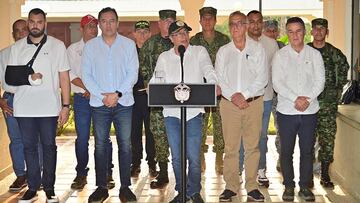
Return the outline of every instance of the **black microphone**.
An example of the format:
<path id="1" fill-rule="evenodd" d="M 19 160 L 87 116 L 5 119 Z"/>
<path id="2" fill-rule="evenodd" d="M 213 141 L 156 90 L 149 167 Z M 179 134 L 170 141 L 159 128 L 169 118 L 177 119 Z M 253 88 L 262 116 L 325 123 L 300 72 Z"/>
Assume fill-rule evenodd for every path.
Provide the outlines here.
<path id="1" fill-rule="evenodd" d="M 184 45 L 180 45 L 179 47 L 178 45 L 178 51 L 180 55 L 181 63 L 181 81 L 183 84 L 184 80 L 184 76 L 183 61 L 184 53 L 186 50 L 185 46 Z"/>

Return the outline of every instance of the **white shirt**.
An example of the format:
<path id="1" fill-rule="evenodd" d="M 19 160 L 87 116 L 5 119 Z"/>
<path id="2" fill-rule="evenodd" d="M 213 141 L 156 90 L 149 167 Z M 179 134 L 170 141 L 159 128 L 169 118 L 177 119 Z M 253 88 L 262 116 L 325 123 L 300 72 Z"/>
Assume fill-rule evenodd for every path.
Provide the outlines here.
<path id="1" fill-rule="evenodd" d="M 270 38 L 263 34 L 262 34 L 259 39 L 259 43 L 262 45 L 265 50 L 265 52 L 267 60 L 266 67 L 268 70 L 268 83 L 266 87 L 265 88 L 265 93 L 263 99 L 265 101 L 269 101 L 273 99 L 274 92 L 272 82 L 271 76 L 272 74 L 272 70 L 271 65 L 274 54 L 279 50 L 277 43 L 274 39 Z"/>
<path id="2" fill-rule="evenodd" d="M 245 98 L 246 99 L 257 96 L 260 96 L 264 94 L 265 89 L 264 89 L 268 82 L 268 70 L 266 65 L 267 63 L 265 51 L 261 44 L 252 40 L 247 39 L 246 41 L 245 48 L 241 51 L 236 47 L 233 41 L 221 47 L 217 53 L 215 65 L 215 68 L 218 75 L 219 83 L 222 90 L 222 96 L 230 101 L 232 95 L 238 92 L 242 93 Z"/>
<path id="3" fill-rule="evenodd" d="M 6 68 L 8 64 L 9 56 L 10 56 L 11 46 L 9 46 L 0 51 L 0 77 L 1 87 L 7 92 L 14 93 L 16 89 L 15 87 L 7 85 L 5 81 L 5 74 Z"/>
<path id="4" fill-rule="evenodd" d="M 47 42 L 44 44 L 36 58 L 32 67 L 36 73 L 38 72 L 42 74 L 42 84 L 35 86 L 24 85 L 16 87 L 16 90 L 14 100 L 14 117 L 49 117 L 58 116 L 61 109 L 61 102 L 60 89 L 59 72 L 69 71 L 68 60 L 64 43 L 50 36 L 47 36 Z M 9 61 L 9 65 L 25 65 L 31 58 L 37 49 L 36 45 L 27 43 L 27 37 L 23 38 L 24 39 L 19 40 L 12 46 Z"/>
<path id="5" fill-rule="evenodd" d="M 289 115 L 306 114 L 315 114 L 319 109 L 319 105 L 316 97 L 323 91 L 325 80 L 325 73 L 323 60 L 320 52 L 307 45 L 298 53 L 289 44 L 281 49 L 275 54 L 272 65 L 273 71 L 272 77 L 274 89 L 278 94 L 278 100 L 277 109 L 280 113 Z M 308 108 L 303 112 L 296 110 L 294 103 L 298 96 L 306 96 L 310 98 L 309 100 L 310 104 Z"/>
<path id="6" fill-rule="evenodd" d="M 81 78 L 82 71 L 81 70 L 81 61 L 83 49 L 85 44 L 82 38 L 81 40 L 70 45 L 67 49 L 67 54 L 69 61 L 70 69 L 71 67 L 69 74 L 70 78 L 70 82 L 71 81 L 77 78 Z M 85 91 L 84 89 L 71 83 L 71 91 L 75 93 L 84 93 Z"/>
<path id="7" fill-rule="evenodd" d="M 208 83 L 217 84 L 217 79 L 216 74 L 209 55 L 205 48 L 201 46 L 195 46 L 189 45 L 186 50 L 184 54 L 184 83 L 200 84 L 204 82 L 203 78 L 205 77 Z M 176 54 L 174 48 L 169 50 L 162 53 L 158 58 L 154 73 L 149 83 L 181 83 L 181 67 L 180 56 Z M 164 117 L 172 117 L 181 118 L 180 108 L 172 107 L 164 107 L 163 113 Z M 187 108 L 187 121 L 195 117 L 200 113 L 204 113 L 204 108 Z M 161 73 L 163 78 L 159 78 L 157 74 Z"/>

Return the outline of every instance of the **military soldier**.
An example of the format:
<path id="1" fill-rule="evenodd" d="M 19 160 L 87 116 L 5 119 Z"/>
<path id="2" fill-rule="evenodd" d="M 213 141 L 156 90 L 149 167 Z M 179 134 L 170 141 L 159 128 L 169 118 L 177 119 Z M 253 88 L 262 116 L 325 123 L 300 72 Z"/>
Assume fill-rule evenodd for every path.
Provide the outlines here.
<path id="1" fill-rule="evenodd" d="M 195 36 L 191 37 L 190 42 L 193 45 L 199 45 L 204 46 L 207 50 L 210 56 L 213 65 L 215 64 L 216 54 L 219 48 L 224 45 L 230 42 L 229 37 L 215 30 L 214 27 L 216 23 L 216 18 L 217 10 L 212 7 L 204 7 L 199 10 L 200 18 L 200 23 L 202 27 L 202 32 L 197 33 Z M 208 147 L 205 143 L 207 134 L 209 117 L 211 112 L 212 119 L 213 137 L 213 141 L 214 145 L 213 150 L 216 154 L 215 171 L 219 174 L 223 174 L 223 164 L 224 142 L 222 132 L 220 112 L 218 107 L 211 108 L 206 108 L 206 113 L 204 114 L 203 131 L 202 143 L 201 152 L 201 162 L 202 172 L 204 172 L 206 167 L 204 153 L 208 151 Z"/>
<path id="2" fill-rule="evenodd" d="M 145 86 L 146 87 L 153 74 L 156 64 L 159 55 L 163 52 L 168 50 L 174 46 L 168 36 L 168 29 L 170 24 L 176 20 L 176 11 L 172 10 L 159 10 L 159 18 L 158 24 L 160 29 L 160 33 L 151 37 L 151 38 L 146 41 L 140 51 L 139 58 L 141 71 L 143 74 Z M 150 117 L 150 128 L 155 140 L 156 161 L 158 161 L 160 170 L 158 175 L 155 180 L 151 182 L 150 187 L 153 189 L 159 188 L 163 188 L 169 181 L 168 174 L 168 168 L 167 164 L 169 155 L 169 147 L 166 135 L 164 123 L 164 119 L 162 113 L 162 108 L 151 108 Z"/>
<path id="3" fill-rule="evenodd" d="M 334 184 L 331 182 L 329 174 L 329 166 L 332 161 L 333 163 L 334 143 L 336 131 L 336 116 L 340 95 L 342 88 L 347 81 L 347 72 L 349 68 L 349 65 L 345 56 L 341 51 L 329 43 L 325 42 L 326 37 L 329 33 L 327 20 L 322 18 L 317 18 L 312 21 L 312 29 L 311 33 L 313 37 L 313 42 L 309 43 L 309 45 L 320 51 L 324 62 L 325 70 L 325 86 L 324 91 L 320 94 L 318 98 L 320 106 L 320 109 L 318 113 L 318 124 L 316 133 L 320 147 L 318 155 L 318 159 L 321 163 L 321 177 L 320 184 L 327 188 L 334 188 Z"/>

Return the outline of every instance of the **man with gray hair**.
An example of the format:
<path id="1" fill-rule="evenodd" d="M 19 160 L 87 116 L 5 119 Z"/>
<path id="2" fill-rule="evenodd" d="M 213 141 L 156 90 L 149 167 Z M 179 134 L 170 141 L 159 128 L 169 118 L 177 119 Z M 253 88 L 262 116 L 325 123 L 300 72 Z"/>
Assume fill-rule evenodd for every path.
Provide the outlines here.
<path id="1" fill-rule="evenodd" d="M 277 40 L 279 36 L 279 31 L 278 22 L 275 20 L 266 20 L 268 21 L 264 21 L 263 28 L 263 34 L 267 36 L 276 40 L 279 48 L 280 49 L 286 45 L 282 42 Z"/>

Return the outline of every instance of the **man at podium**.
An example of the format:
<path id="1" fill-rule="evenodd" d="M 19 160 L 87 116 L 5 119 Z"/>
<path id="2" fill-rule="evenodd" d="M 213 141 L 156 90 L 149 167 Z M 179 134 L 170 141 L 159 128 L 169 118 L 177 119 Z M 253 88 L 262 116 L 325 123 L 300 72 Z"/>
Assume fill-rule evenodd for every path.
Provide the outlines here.
<path id="1" fill-rule="evenodd" d="M 208 83 L 217 83 L 217 79 L 214 68 L 208 53 L 204 47 L 200 46 L 195 46 L 189 45 L 189 33 L 192 29 L 185 23 L 181 21 L 175 21 L 170 25 L 169 30 L 170 39 L 174 45 L 173 49 L 163 52 L 158 58 L 154 73 L 149 83 L 180 83 L 182 80 L 182 70 L 184 75 L 183 79 L 184 83 L 203 83 L 204 76 Z M 186 139 L 187 145 L 186 154 L 189 165 L 188 167 L 187 192 L 186 197 L 192 199 L 193 202 L 200 203 L 204 202 L 200 195 L 201 185 L 201 175 L 200 152 L 202 136 L 202 115 L 204 112 L 204 108 L 188 108 L 186 114 L 187 137 Z M 175 189 L 179 194 L 170 202 L 173 203 L 182 202 L 181 188 L 181 136 L 180 132 L 181 126 L 181 115 L 179 107 L 164 107 L 163 113 L 165 120 L 165 124 L 167 136 L 171 151 L 172 159 L 172 164 L 176 181 Z M 183 54 L 183 71 L 181 65 L 181 57 L 179 56 Z"/>

